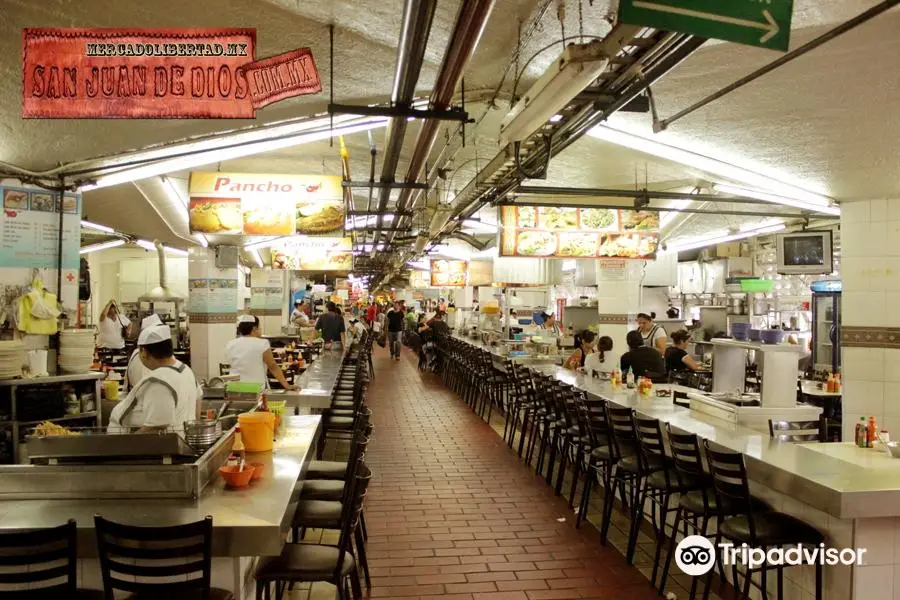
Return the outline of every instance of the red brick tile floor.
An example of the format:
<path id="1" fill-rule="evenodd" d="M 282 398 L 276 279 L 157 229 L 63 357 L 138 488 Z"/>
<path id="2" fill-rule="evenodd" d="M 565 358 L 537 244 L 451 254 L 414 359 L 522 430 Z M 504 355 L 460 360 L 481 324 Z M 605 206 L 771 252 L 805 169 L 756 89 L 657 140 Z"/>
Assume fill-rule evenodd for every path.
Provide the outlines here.
<path id="1" fill-rule="evenodd" d="M 642 535 L 634 567 L 627 566 L 623 558 L 628 520 L 616 512 L 607 547 L 601 546 L 597 529 L 586 523 L 576 530 L 572 512 L 561 498 L 501 440 L 502 416 L 488 424 L 479 418 L 434 375 L 418 372 L 415 356 L 406 348 L 400 361 L 390 361 L 386 351 L 375 348 L 375 374 L 367 401 L 373 412 L 374 435 L 366 459 L 374 474 L 366 506 L 368 549 L 372 580 L 371 598 L 483 600 L 600 599 L 649 600 L 659 598 L 648 580 L 655 546 L 651 538 Z M 334 598 L 334 588 L 324 583 L 294 591 L 291 600 Z M 679 598 L 688 598 L 689 578 L 673 574 L 668 585 Z M 597 524 L 600 504 L 593 505 L 590 519 Z M 324 541 L 333 541 L 333 532 L 324 533 Z"/>

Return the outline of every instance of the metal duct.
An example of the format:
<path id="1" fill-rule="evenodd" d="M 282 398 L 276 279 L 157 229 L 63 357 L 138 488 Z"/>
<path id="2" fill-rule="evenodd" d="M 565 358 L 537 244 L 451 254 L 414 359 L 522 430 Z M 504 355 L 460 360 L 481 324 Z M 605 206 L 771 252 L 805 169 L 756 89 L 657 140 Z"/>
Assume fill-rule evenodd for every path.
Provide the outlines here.
<path id="1" fill-rule="evenodd" d="M 158 254 L 159 276 L 159 281 L 160 285 L 139 298 L 139 301 L 153 302 L 156 301 L 168 301 L 183 300 L 183 297 L 168 288 L 167 283 L 167 276 L 164 249 L 162 243 L 158 240 L 154 240 L 154 245 Z"/>
<path id="2" fill-rule="evenodd" d="M 479 240 L 474 236 L 460 231 L 456 231 L 446 237 L 458 239 L 467 243 L 480 251 L 485 249 L 489 245 L 490 241 L 483 242 Z"/>
<path id="3" fill-rule="evenodd" d="M 404 7 L 403 20 L 398 46 L 398 53 L 391 98 L 392 106 L 407 106 L 411 105 L 424 57 L 436 7 L 436 0 L 407 0 Z M 392 184 L 395 180 L 395 176 L 407 127 L 407 119 L 403 117 L 395 117 L 390 120 L 387 130 L 381 176 L 381 182 Z M 383 219 L 391 191 L 391 187 L 382 187 L 379 192 L 377 228 L 373 236 L 373 243 L 377 243 L 383 224 Z"/>
<path id="4" fill-rule="evenodd" d="M 450 37 L 450 43 L 443 60 L 429 104 L 431 109 L 447 109 L 451 104 L 454 92 L 478 44 L 494 5 L 494 0 L 464 0 L 459 8 L 455 27 Z M 429 119 L 424 122 L 416 143 L 405 178 L 405 182 L 417 182 L 422 177 L 427 159 L 430 154 L 440 127 L 440 120 Z M 413 196 L 410 189 L 403 189 L 400 194 L 398 201 L 399 212 L 405 212 L 416 207 L 407 205 Z M 388 241 L 393 240 L 394 234 L 389 234 Z M 409 217 L 403 217 L 404 222 Z"/>

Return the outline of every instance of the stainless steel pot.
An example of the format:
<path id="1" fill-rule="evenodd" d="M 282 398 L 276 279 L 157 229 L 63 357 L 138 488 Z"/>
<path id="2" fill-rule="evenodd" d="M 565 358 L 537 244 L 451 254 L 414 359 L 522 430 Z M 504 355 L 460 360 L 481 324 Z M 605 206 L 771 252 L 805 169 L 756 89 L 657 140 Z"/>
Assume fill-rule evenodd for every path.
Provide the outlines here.
<path id="1" fill-rule="evenodd" d="M 185 440 L 196 452 L 201 453 L 212 447 L 222 434 L 221 425 L 218 420 L 197 420 L 195 421 L 189 421 L 184 423 L 184 436 Z"/>

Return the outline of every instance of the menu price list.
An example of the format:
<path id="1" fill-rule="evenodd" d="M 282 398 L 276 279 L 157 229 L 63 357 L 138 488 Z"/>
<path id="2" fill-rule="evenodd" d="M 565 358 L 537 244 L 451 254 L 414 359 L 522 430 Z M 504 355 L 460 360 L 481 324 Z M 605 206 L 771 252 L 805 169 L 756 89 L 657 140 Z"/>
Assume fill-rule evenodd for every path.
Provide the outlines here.
<path id="1" fill-rule="evenodd" d="M 0 195 L 3 199 L 3 205 L 0 247 L 0 262 L 4 267 L 57 268 L 59 249 L 59 194 L 53 195 L 40 188 L 0 186 Z M 64 269 L 79 269 L 80 229 L 80 195 L 66 194 L 63 200 L 63 245 L 62 260 Z"/>

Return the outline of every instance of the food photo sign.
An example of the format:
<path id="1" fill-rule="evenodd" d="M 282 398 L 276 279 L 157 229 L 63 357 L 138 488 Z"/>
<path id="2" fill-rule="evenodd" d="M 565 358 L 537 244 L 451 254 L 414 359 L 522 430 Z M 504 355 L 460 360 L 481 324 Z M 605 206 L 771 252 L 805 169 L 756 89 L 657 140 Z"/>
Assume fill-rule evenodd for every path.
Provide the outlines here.
<path id="1" fill-rule="evenodd" d="M 305 236 L 299 235 L 280 240 L 271 248 L 272 258 L 272 268 L 277 269 L 312 271 L 351 271 L 353 266 L 352 241 L 351 237 L 339 237 Z"/>
<path id="2" fill-rule="evenodd" d="M 431 285 L 434 287 L 465 287 L 467 282 L 468 262 L 460 260 L 440 260 L 431 260 Z"/>
<path id="3" fill-rule="evenodd" d="M 606 258 L 655 259 L 659 241 L 659 216 L 657 212 L 587 207 L 507 205 L 501 207 L 500 257 L 572 258 Z"/>
<path id="4" fill-rule="evenodd" d="M 308 175 L 191 172 L 189 188 L 189 219 L 191 232 L 216 235 L 287 236 L 298 234 L 331 234 L 343 231 L 345 219 L 342 184 L 340 176 Z"/>

